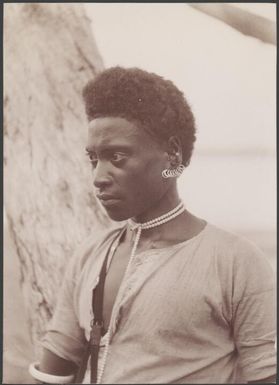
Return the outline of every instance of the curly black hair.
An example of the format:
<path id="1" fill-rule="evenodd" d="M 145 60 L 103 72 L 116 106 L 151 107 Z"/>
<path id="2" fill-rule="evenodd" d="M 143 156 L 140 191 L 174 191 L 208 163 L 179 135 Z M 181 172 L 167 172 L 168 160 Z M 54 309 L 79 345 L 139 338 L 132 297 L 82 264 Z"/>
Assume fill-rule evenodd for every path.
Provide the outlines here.
<path id="1" fill-rule="evenodd" d="M 191 158 L 194 143 L 196 139 L 195 134 L 196 130 L 194 116 L 182 92 L 170 81 L 156 74 L 145 71 L 138 68 L 124 68 L 117 66 L 105 70 L 98 74 L 94 80 L 89 81 L 83 90 L 83 97 L 85 104 L 86 113 L 89 120 L 100 117 L 121 117 L 133 122 L 142 127 L 158 141 L 161 143 L 167 141 L 171 136 L 176 135 L 180 138 L 183 152 L 183 164 L 188 165 Z"/>

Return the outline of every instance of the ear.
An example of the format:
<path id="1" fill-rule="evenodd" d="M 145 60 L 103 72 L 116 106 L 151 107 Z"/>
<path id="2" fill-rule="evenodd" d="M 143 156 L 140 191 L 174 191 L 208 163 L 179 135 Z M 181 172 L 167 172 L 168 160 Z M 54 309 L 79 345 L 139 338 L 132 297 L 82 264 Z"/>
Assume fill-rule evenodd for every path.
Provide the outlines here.
<path id="1" fill-rule="evenodd" d="M 182 163 L 182 147 L 180 138 L 177 136 L 172 136 L 168 139 L 167 146 L 167 150 L 171 166 L 176 167 L 180 164 Z"/>

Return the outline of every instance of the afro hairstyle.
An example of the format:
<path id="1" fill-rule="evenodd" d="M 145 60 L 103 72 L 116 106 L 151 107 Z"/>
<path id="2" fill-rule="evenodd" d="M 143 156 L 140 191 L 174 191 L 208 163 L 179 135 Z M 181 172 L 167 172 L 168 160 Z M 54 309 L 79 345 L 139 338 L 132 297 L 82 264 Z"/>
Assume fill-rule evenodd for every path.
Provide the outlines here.
<path id="1" fill-rule="evenodd" d="M 138 68 L 123 68 L 118 66 L 107 69 L 101 72 L 92 80 L 87 83 L 83 90 L 83 97 L 86 113 L 89 121 L 101 117 L 122 117 L 142 128 L 160 143 L 166 143 L 171 136 L 175 135 L 181 140 L 182 150 L 183 164 L 187 166 L 190 161 L 196 136 L 195 120 L 192 112 L 182 92 L 170 81 L 154 73 L 150 73 Z"/>

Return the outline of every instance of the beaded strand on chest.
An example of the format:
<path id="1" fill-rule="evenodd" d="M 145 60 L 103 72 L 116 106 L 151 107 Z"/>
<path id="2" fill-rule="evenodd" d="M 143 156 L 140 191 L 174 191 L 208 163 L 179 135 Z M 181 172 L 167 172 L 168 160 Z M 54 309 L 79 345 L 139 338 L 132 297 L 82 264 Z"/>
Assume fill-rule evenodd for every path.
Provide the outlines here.
<path id="1" fill-rule="evenodd" d="M 184 203 L 180 202 L 174 209 L 159 217 L 144 223 L 137 223 L 131 220 L 128 221 L 130 225 L 132 231 L 136 231 L 136 235 L 134 241 L 133 247 L 131 253 L 122 281 L 121 286 L 124 284 L 129 273 L 130 267 L 135 257 L 137 249 L 141 236 L 142 230 L 151 228 L 156 227 L 165 223 L 175 218 L 179 215 L 185 211 Z M 116 307 L 114 304 L 112 311 L 111 317 L 107 333 L 106 339 L 103 356 L 102 360 L 100 364 L 100 369 L 97 378 L 97 384 L 100 384 L 102 380 L 109 350 L 109 346 L 111 337 L 113 321 L 115 318 L 117 311 Z M 117 303 L 116 299 L 114 303 Z M 120 289 L 117 296 L 118 297 Z"/>

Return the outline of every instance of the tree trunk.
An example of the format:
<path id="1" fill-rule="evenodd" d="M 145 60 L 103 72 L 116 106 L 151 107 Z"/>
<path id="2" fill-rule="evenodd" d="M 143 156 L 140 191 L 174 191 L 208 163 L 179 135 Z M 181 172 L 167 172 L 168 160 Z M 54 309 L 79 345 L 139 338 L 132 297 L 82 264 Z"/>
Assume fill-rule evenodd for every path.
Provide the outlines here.
<path id="1" fill-rule="evenodd" d="M 62 3 L 5 3 L 4 12 L 4 200 L 8 224 L 20 263 L 20 279 L 33 342 L 37 343 L 45 329 L 46 323 L 51 317 L 65 267 L 75 248 L 91 231 L 96 232 L 109 223 L 107 217 L 100 211 L 92 194 L 92 186 L 89 164 L 85 156 L 87 125 L 81 94 L 82 89 L 89 79 L 93 78 L 103 65 L 91 32 L 90 22 L 80 4 Z M 15 314 L 20 323 L 21 314 Z"/>

